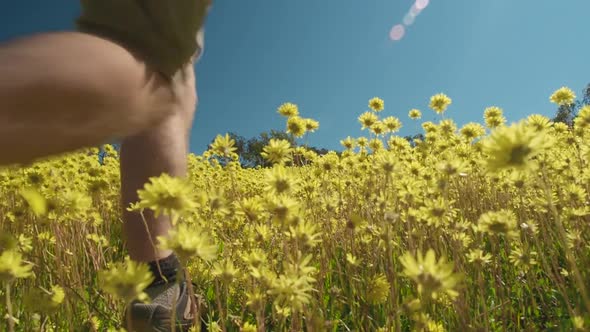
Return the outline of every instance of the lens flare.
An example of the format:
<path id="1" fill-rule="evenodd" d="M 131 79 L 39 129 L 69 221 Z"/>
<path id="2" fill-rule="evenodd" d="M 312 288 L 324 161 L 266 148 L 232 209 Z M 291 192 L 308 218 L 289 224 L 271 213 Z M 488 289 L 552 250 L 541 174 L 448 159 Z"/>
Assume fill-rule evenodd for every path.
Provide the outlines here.
<path id="1" fill-rule="evenodd" d="M 427 7 L 429 3 L 429 0 L 416 0 L 415 7 L 420 11 L 421 11 Z"/>
<path id="2" fill-rule="evenodd" d="M 414 16 L 418 16 L 420 14 L 421 10 L 422 9 L 418 9 L 415 3 L 411 6 L 409 13 L 410 14 Z"/>
<path id="3" fill-rule="evenodd" d="M 405 33 L 405 29 L 403 25 L 399 24 L 393 27 L 390 32 L 390 38 L 395 41 L 398 41 L 402 39 Z"/>
<path id="4" fill-rule="evenodd" d="M 406 32 L 407 27 L 413 25 L 416 19 L 421 13 L 429 4 L 431 0 L 414 0 L 408 12 L 404 16 L 401 23 L 397 24 L 390 29 L 389 35 L 390 39 L 394 41 L 398 41 L 402 39 Z"/>
<path id="5" fill-rule="evenodd" d="M 403 23 L 405 26 L 409 26 L 413 24 L 415 20 L 415 16 L 410 13 L 409 13 L 405 15 L 403 19 Z"/>

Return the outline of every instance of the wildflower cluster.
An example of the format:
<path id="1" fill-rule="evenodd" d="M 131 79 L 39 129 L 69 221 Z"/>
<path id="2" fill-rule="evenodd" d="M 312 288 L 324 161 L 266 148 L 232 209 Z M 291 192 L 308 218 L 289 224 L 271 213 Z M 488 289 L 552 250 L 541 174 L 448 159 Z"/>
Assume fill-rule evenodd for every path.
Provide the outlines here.
<path id="1" fill-rule="evenodd" d="M 201 318 L 211 331 L 347 331 L 455 331 L 460 329 L 494 331 L 586 330 L 590 322 L 589 277 L 590 166 L 590 107 L 582 107 L 571 128 L 537 114 L 509 124 L 502 109 L 493 105 L 482 110 L 483 121 L 457 125 L 450 117 L 421 123 L 424 139 L 409 141 L 395 134 L 403 127 L 400 118 L 388 114 L 382 98 L 370 98 L 367 110 L 356 119 L 368 135 L 342 137 L 343 151 L 321 155 L 285 140 L 269 140 L 261 156 L 271 166 L 264 168 L 241 168 L 231 135 L 218 136 L 205 154 L 188 156 L 188 177 L 176 178 L 165 174 L 152 178 L 138 193 L 140 199 L 126 210 L 170 216 L 176 226 L 167 236 L 154 239 L 158 246 L 175 251 L 187 268 L 201 302 Z M 0 314 L 18 331 L 86 329 L 100 331 L 117 331 L 122 324 L 121 312 L 131 300 L 149 301 L 144 291 L 153 278 L 146 265 L 127 260 L 121 232 L 119 197 L 119 161 L 116 149 L 109 145 L 39 162 L 23 169 L 7 168 L 0 170 L 0 276 L 2 299 L 8 299 Z M 302 118 L 296 104 L 284 103 L 277 112 L 285 118 L 286 131 L 296 139 L 319 128 L 315 120 Z M 442 93 L 431 97 L 429 107 L 438 114 L 450 113 L 451 99 Z M 549 100 L 561 105 L 571 103 L 574 94 L 566 88 L 556 91 Z M 412 121 L 422 118 L 422 112 L 414 108 L 406 115 Z"/>

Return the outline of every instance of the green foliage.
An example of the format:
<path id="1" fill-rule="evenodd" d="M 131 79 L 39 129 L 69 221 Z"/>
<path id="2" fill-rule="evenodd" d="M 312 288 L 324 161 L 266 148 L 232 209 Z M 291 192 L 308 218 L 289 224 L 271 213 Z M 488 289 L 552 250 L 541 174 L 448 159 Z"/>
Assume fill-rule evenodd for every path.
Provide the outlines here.
<path id="1" fill-rule="evenodd" d="M 573 125 L 573 120 L 576 116 L 579 110 L 586 105 L 590 105 L 590 82 L 583 91 L 583 95 L 582 99 L 579 99 L 570 104 L 564 105 L 559 106 L 553 119 L 551 120 L 554 122 L 561 122 L 566 124 L 570 127 L 574 126 Z"/>
<path id="2" fill-rule="evenodd" d="M 298 146 L 295 138 L 290 134 L 277 130 L 273 129 L 268 132 L 263 132 L 256 136 L 249 138 L 239 135 L 233 132 L 229 133 L 230 138 L 235 141 L 236 152 L 239 156 L 239 161 L 242 167 L 246 168 L 265 167 L 271 167 L 270 163 L 264 159 L 261 155 L 265 146 L 267 146 L 271 139 L 282 139 L 290 142 L 292 147 Z M 308 149 L 313 151 L 319 155 L 323 155 L 329 152 L 327 149 L 307 146 Z"/>

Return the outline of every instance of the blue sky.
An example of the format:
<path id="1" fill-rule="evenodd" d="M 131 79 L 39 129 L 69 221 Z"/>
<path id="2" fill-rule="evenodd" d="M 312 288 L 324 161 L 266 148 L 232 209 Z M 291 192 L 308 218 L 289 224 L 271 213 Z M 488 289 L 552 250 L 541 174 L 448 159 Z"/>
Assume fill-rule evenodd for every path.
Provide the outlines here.
<path id="1" fill-rule="evenodd" d="M 435 120 L 434 114 L 427 107 L 430 96 L 439 92 L 447 93 L 454 101 L 447 114 L 461 124 L 472 121 L 481 121 L 484 108 L 492 105 L 501 106 L 510 122 L 534 113 L 552 116 L 556 109 L 548 100 L 550 93 L 563 85 L 571 87 L 578 95 L 590 80 L 589 60 L 590 46 L 586 40 L 590 0 L 432 0 L 407 30 L 403 40 L 395 42 L 389 39 L 390 28 L 400 23 L 415 1 L 409 0 L 215 0 L 206 25 L 206 52 L 196 68 L 200 101 L 192 133 L 191 150 L 199 154 L 217 134 L 232 131 L 247 137 L 272 129 L 284 129 L 284 119 L 276 113 L 277 106 L 286 101 L 299 105 L 302 116 L 320 120 L 320 130 L 309 136 L 309 144 L 339 150 L 339 140 L 349 135 L 355 137 L 363 135 L 356 117 L 366 110 L 369 99 L 377 95 L 385 100 L 385 115 L 398 116 L 404 124 L 401 135 L 414 134 L 416 126 L 407 117 L 408 109 L 415 108 L 423 110 L 424 120 Z M 34 32 L 71 29 L 78 10 L 78 2 L 69 0 L 38 1 L 20 0 L 5 6 L 0 14 L 0 41 Z"/>

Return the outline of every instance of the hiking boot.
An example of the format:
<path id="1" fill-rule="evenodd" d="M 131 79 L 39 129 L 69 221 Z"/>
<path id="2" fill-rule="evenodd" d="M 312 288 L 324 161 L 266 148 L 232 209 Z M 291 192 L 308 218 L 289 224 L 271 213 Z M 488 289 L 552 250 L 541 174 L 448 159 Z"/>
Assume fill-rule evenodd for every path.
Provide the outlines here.
<path id="1" fill-rule="evenodd" d="M 172 327 L 172 309 L 175 302 L 176 304 L 176 313 L 175 311 L 176 324 L 175 331 L 180 332 L 188 332 L 193 325 L 195 312 L 191 308 L 195 304 L 195 298 L 190 296 L 187 282 L 184 280 L 179 283 L 170 283 L 150 287 L 145 290 L 151 300 L 150 303 L 135 302 L 131 304 L 130 313 L 131 327 L 125 326 L 128 331 L 141 332 L 170 332 Z M 127 316 L 124 321 L 127 326 Z"/>

